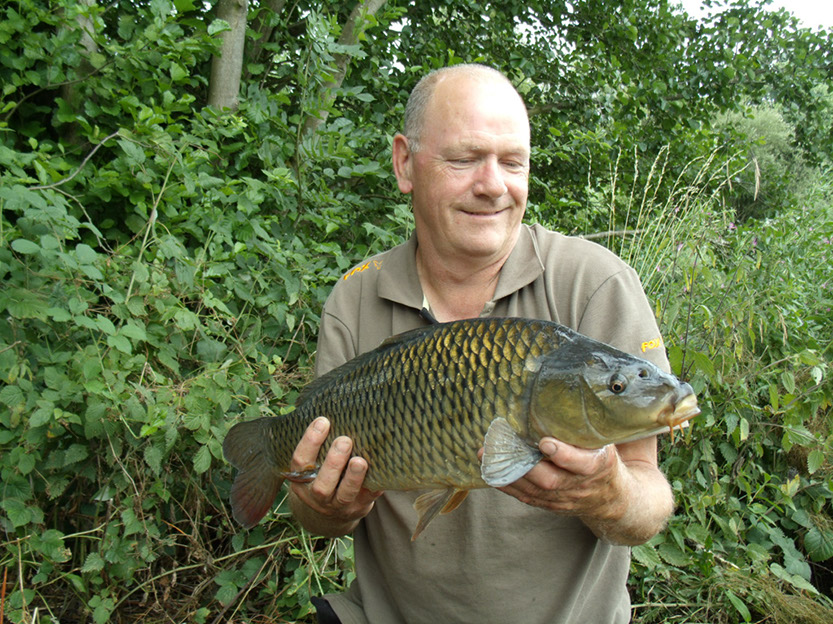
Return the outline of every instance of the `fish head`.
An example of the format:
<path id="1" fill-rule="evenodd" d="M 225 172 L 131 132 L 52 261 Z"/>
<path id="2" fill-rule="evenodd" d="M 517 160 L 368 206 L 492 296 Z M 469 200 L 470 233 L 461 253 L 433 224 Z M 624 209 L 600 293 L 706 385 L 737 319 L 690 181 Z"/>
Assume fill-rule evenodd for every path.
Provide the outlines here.
<path id="1" fill-rule="evenodd" d="M 543 359 L 534 384 L 530 405 L 530 431 L 542 436 L 552 436 L 570 444 L 586 448 L 598 448 L 607 444 L 625 442 L 650 436 L 678 426 L 700 413 L 692 387 L 647 361 L 613 349 L 572 349 L 565 353 L 555 353 Z"/>

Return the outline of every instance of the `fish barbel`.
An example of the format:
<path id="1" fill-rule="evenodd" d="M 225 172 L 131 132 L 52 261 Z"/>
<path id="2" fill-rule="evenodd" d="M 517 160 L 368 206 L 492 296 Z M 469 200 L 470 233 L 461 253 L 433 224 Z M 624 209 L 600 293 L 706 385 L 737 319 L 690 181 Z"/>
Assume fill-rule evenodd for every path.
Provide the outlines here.
<path id="1" fill-rule="evenodd" d="M 298 397 L 293 413 L 235 424 L 222 444 L 225 457 L 238 471 L 230 492 L 234 518 L 246 528 L 256 525 L 272 506 L 284 479 L 302 481 L 314 479 L 317 467 L 295 474 L 290 469 L 291 455 L 308 425 L 318 416 L 327 416 L 332 427 L 320 454 L 321 459 L 336 436 L 349 436 L 353 441 L 353 453 L 369 462 L 364 486 L 371 490 L 430 490 L 414 503 L 419 517 L 414 539 L 439 512 L 446 513 L 457 507 L 472 488 L 505 486 L 524 476 L 542 457 L 536 443 L 546 435 L 579 447 L 590 448 L 635 440 L 677 427 L 700 412 L 692 387 L 644 360 L 587 337 L 554 322 L 516 318 L 481 318 L 434 324 L 397 335 L 310 383 Z M 482 462 L 477 454 L 483 448 Z"/>

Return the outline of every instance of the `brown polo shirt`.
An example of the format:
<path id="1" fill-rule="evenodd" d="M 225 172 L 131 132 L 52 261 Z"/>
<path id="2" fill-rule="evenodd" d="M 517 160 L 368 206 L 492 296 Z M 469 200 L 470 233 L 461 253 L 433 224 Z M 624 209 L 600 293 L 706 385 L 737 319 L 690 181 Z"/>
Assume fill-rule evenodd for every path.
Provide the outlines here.
<path id="1" fill-rule="evenodd" d="M 598 540 L 580 520 L 534 508 L 494 489 L 473 490 L 457 511 L 438 517 L 414 543 L 409 540 L 417 517 L 412 505 L 419 492 L 386 492 L 355 531 L 356 579 L 345 594 L 326 596 L 344 624 L 470 622 L 504 624 L 508 622 L 621 624 L 630 621 L 630 602 L 626 588 L 630 559 L 630 549 Z M 502 269 L 494 296 L 480 316 L 512 316 L 553 320 L 606 343 L 654 362 L 665 370 L 670 370 L 653 313 L 635 272 L 611 252 L 591 242 L 558 234 L 537 226 L 522 226 L 518 241 Z M 315 371 L 319 375 L 376 346 L 390 336 L 427 323 L 419 315 L 424 299 L 415 266 L 416 237 L 357 266 L 340 279 L 323 308 Z"/>

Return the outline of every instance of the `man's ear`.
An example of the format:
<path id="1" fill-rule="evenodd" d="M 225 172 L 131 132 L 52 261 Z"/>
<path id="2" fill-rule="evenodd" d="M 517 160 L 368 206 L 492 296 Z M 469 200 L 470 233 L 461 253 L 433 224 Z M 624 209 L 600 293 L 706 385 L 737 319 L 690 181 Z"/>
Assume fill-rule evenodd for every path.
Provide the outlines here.
<path id="1" fill-rule="evenodd" d="M 410 150 L 408 138 L 401 134 L 395 134 L 392 146 L 392 160 L 393 168 L 398 184 L 399 189 L 402 193 L 409 194 L 413 190 L 412 171 L 412 163 L 413 155 Z"/>

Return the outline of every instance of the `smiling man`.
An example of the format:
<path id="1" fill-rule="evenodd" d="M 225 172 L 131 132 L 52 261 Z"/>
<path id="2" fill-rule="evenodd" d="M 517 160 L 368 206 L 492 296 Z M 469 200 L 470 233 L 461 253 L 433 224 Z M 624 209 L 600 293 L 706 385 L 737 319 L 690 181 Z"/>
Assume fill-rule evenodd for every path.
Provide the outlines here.
<path id="1" fill-rule="evenodd" d="M 636 273 L 609 251 L 595 244 L 522 223 L 526 205 L 530 164 L 530 131 L 525 105 L 511 83 L 499 72 L 479 65 L 464 65 L 439 70 L 423 78 L 411 94 L 406 110 L 404 132 L 393 139 L 393 166 L 401 192 L 412 195 L 416 232 L 410 241 L 373 258 L 340 280 L 326 303 L 321 323 L 315 372 L 319 375 L 375 347 L 387 337 L 427 323 L 419 314 L 424 306 L 441 322 L 480 316 L 518 316 L 556 321 L 669 369 L 655 320 Z M 588 451 L 545 437 L 538 445 L 545 458 L 519 481 L 499 489 L 474 490 L 454 513 L 437 518 L 418 540 L 411 542 L 414 501 L 419 492 L 372 492 L 361 486 L 368 466 L 364 459 L 351 456 L 352 440 L 340 437 L 330 448 L 313 483 L 291 485 L 290 501 L 297 520 L 311 532 L 332 536 L 354 534 L 357 578 L 346 593 L 316 600 L 320 622 L 366 623 L 511 622 L 622 624 L 630 620 L 630 603 L 626 588 L 630 557 L 628 545 L 643 543 L 661 530 L 674 505 L 670 489 L 658 467 L 656 437 Z M 310 426 L 293 455 L 293 470 L 315 463 L 330 426 L 320 418 Z"/>

